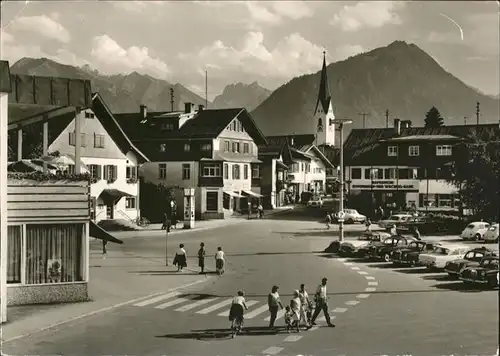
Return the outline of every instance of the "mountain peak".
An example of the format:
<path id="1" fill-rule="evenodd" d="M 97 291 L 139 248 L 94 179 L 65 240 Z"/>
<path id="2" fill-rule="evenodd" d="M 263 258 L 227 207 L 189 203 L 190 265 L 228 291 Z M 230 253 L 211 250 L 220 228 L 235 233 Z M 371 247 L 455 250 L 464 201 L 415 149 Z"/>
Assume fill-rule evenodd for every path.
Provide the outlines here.
<path id="1" fill-rule="evenodd" d="M 271 94 L 271 91 L 259 85 L 257 81 L 255 81 L 250 84 L 247 84 L 240 82 L 234 84 L 230 84 L 226 86 L 221 94 L 215 98 L 213 104 L 215 108 L 225 108 L 244 107 L 249 111 L 254 109 Z"/>

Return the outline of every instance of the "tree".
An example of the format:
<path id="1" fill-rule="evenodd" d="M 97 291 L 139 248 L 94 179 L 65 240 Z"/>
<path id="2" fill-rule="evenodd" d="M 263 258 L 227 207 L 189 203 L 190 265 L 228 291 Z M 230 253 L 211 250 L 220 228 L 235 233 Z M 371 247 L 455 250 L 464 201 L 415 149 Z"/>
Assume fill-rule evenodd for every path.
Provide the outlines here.
<path id="1" fill-rule="evenodd" d="M 426 114 L 425 119 L 425 127 L 433 128 L 440 127 L 444 125 L 444 120 L 437 108 L 433 106 Z"/>
<path id="2" fill-rule="evenodd" d="M 473 211 L 473 214 L 485 220 L 497 221 L 500 213 L 500 131 L 487 133 L 481 137 L 471 135 L 468 141 L 454 147 L 454 157 L 453 174 L 450 182 L 459 188 L 460 193 L 463 206 Z"/>

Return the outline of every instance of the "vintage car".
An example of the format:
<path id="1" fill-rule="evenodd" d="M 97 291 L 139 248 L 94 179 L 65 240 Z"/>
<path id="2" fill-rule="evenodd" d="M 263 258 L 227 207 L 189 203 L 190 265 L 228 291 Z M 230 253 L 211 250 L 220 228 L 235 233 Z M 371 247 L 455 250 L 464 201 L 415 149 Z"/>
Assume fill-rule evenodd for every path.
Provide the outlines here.
<path id="1" fill-rule="evenodd" d="M 448 245 L 442 245 L 438 247 L 430 253 L 420 254 L 419 257 L 419 264 L 433 269 L 443 269 L 448 261 L 455 260 L 461 258 L 470 250 L 470 246 L 454 244 L 450 244 Z"/>
<path id="2" fill-rule="evenodd" d="M 463 240 L 481 240 L 486 232 L 490 226 L 490 224 L 485 222 L 473 222 L 469 224 L 468 224 L 464 230 L 462 232 L 460 236 Z"/>
<path id="3" fill-rule="evenodd" d="M 341 242 L 339 250 L 339 254 L 343 256 L 357 256 L 360 249 L 368 246 L 374 242 L 378 242 L 382 239 L 391 236 L 387 233 L 381 232 L 364 232 L 362 236 L 358 237 L 358 239 L 349 241 Z"/>
<path id="4" fill-rule="evenodd" d="M 380 227 L 387 229 L 387 228 L 391 228 L 392 226 L 396 226 L 402 223 L 413 217 L 409 214 L 395 214 L 393 215 L 392 215 L 387 219 L 382 220 L 378 223 Z"/>
<path id="5" fill-rule="evenodd" d="M 484 257 L 479 266 L 471 267 L 466 268 L 460 272 L 459 279 L 468 284 L 477 284 L 486 285 L 492 288 L 498 287 L 499 283 L 498 279 L 499 269 L 499 258 L 496 256 L 487 256 L 489 257 Z"/>
<path id="6" fill-rule="evenodd" d="M 484 232 L 483 238 L 485 242 L 499 242 L 499 224 L 497 223 L 492 225 L 491 225 L 485 233 Z"/>
<path id="7" fill-rule="evenodd" d="M 311 207 L 320 208 L 323 206 L 323 201 L 321 197 L 315 197 L 307 202 L 307 207 Z"/>
<path id="8" fill-rule="evenodd" d="M 432 242 L 417 240 L 411 242 L 408 246 L 398 249 L 392 252 L 391 259 L 394 265 L 408 265 L 412 267 L 418 264 L 419 257 L 420 253 L 424 253 L 433 251 L 437 247 L 442 244 L 438 242 Z"/>
<path id="9" fill-rule="evenodd" d="M 347 224 L 352 224 L 358 222 L 363 224 L 366 220 L 366 216 L 359 213 L 357 210 L 353 209 L 344 209 L 344 222 Z"/>
<path id="10" fill-rule="evenodd" d="M 495 252 L 483 246 L 484 247 L 475 248 L 467 252 L 463 258 L 450 261 L 445 264 L 445 272 L 451 277 L 457 278 L 459 275 L 461 270 L 467 267 L 471 267 L 478 266 L 483 258 L 487 256 L 496 256 Z"/>
<path id="11" fill-rule="evenodd" d="M 369 244 L 359 247 L 358 246 L 357 255 L 359 257 L 364 257 L 368 256 L 371 246 L 375 244 L 383 244 L 385 240 L 388 244 L 389 243 L 393 240 L 390 240 L 391 236 L 389 233 L 383 232 L 378 232 L 376 233 L 380 236 L 378 241 L 373 241 Z"/>
<path id="12" fill-rule="evenodd" d="M 393 240 L 390 242 L 384 240 L 384 245 L 379 245 L 373 244 L 370 246 L 369 255 L 370 259 L 374 260 L 378 260 L 388 262 L 390 262 L 391 255 L 393 251 L 398 250 L 396 249 L 407 247 L 411 242 L 415 241 L 415 238 L 411 237 L 394 236 L 389 238 Z"/>

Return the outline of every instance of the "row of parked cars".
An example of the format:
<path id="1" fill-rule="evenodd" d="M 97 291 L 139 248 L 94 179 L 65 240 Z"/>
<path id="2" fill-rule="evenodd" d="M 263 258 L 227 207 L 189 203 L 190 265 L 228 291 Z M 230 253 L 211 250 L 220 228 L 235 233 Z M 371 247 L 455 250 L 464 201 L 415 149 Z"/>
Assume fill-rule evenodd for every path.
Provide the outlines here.
<path id="1" fill-rule="evenodd" d="M 356 240 L 341 242 L 337 252 L 342 256 L 367 258 L 374 261 L 392 262 L 396 266 L 406 266 L 411 267 L 424 266 L 430 269 L 446 272 L 452 278 L 457 278 L 468 284 L 484 285 L 490 288 L 496 288 L 499 284 L 499 258 L 496 252 L 486 247 L 473 247 L 469 245 L 450 243 L 418 240 L 413 237 L 397 236 L 392 236 L 388 233 L 382 232 L 366 232 Z"/>

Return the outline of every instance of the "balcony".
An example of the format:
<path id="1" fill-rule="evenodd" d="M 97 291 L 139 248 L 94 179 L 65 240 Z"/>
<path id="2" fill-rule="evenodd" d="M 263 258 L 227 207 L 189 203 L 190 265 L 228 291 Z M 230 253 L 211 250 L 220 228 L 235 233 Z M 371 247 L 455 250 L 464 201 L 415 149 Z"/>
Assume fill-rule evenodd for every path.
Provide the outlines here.
<path id="1" fill-rule="evenodd" d="M 218 177 L 210 176 L 200 176 L 199 178 L 199 182 L 198 186 L 203 187 L 223 187 L 224 185 L 222 176 Z"/>

